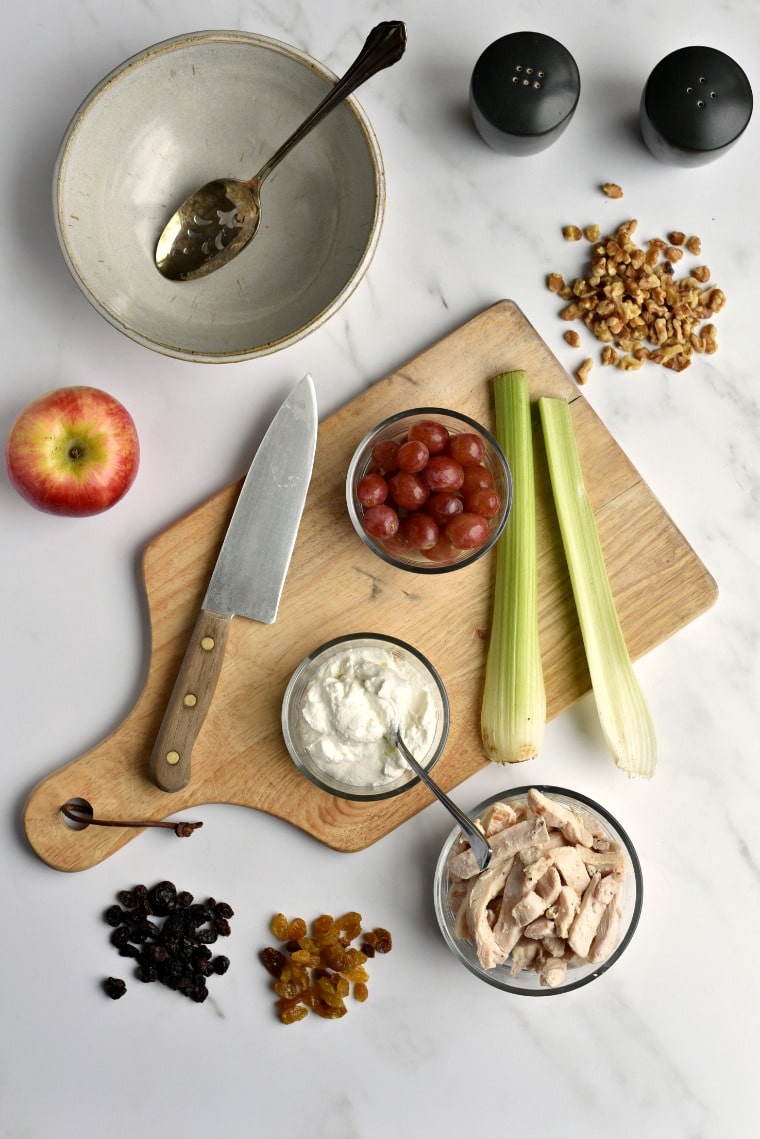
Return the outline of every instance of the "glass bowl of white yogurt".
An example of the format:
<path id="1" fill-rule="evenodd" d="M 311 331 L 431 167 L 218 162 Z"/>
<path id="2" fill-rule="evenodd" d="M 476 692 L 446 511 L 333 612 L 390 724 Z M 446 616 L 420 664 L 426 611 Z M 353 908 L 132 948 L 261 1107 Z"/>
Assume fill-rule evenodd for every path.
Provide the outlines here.
<path id="1" fill-rule="evenodd" d="M 361 633 L 335 638 L 311 652 L 294 671 L 285 692 L 282 708 L 282 732 L 289 754 L 302 773 L 323 790 L 346 799 L 368 801 L 391 798 L 420 782 L 390 739 L 397 725 L 408 748 L 423 767 L 431 769 L 443 753 L 449 730 L 449 703 L 443 683 L 434 666 L 414 647 L 388 635 Z"/>

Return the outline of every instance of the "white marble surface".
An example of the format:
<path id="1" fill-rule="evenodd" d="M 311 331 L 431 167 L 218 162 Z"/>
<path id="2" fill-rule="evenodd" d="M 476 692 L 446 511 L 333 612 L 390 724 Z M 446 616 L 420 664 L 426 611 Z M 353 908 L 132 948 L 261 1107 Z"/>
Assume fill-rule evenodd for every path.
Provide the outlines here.
<path id="1" fill-rule="evenodd" d="M 760 11 L 755 0 L 599 0 L 593 5 L 536 0 L 349 2 L 198 0 L 41 0 L 11 6 L 3 22 L 0 214 L 3 222 L 2 437 L 23 405 L 49 387 L 85 382 L 109 389 L 130 407 L 140 430 L 144 459 L 128 498 L 106 515 L 78 522 L 35 513 L 2 481 L 3 712 L 2 975 L 0 982 L 0 1137 L 14 1139 L 223 1134 L 353 1139 L 490 1134 L 562 1134 L 569 1139 L 747 1139 L 758 1131 L 756 1102 L 760 856 L 758 752 L 760 503 L 756 269 L 758 122 L 721 161 L 693 172 L 660 166 L 645 152 L 634 127 L 641 88 L 652 66 L 668 52 L 689 43 L 711 44 L 734 56 L 760 89 Z M 718 321 L 721 350 L 678 376 L 653 367 L 631 376 L 597 368 L 585 393 L 712 573 L 720 586 L 719 603 L 636 666 L 659 730 L 659 770 L 650 785 L 626 782 L 606 755 L 590 699 L 549 725 L 541 758 L 519 772 L 484 769 L 458 791 L 465 806 L 519 780 L 562 783 L 602 801 L 628 828 L 642 858 L 647 893 L 641 925 L 625 957 L 596 985 L 545 1002 L 509 997 L 480 984 L 455 963 L 435 929 L 431 874 L 450 821 L 437 804 L 362 854 L 338 855 L 277 820 L 228 806 L 204 807 L 205 830 L 186 845 L 149 832 L 95 870 L 69 876 L 50 870 L 27 847 L 19 820 L 26 795 L 39 778 L 101 739 L 125 717 L 142 685 L 149 649 L 139 584 L 139 557 L 146 540 L 242 470 L 276 402 L 307 369 L 314 375 L 323 416 L 497 299 L 513 297 L 568 367 L 575 365 L 543 278 L 553 268 L 573 273 L 577 257 L 559 236 L 563 223 L 622 219 L 621 208 L 649 235 L 677 228 L 702 235 L 706 260 L 729 299 Z M 118 335 L 84 301 L 58 253 L 50 208 L 50 177 L 59 139 L 81 98 L 126 56 L 169 36 L 208 26 L 240 28 L 292 42 L 340 72 L 378 18 L 405 19 L 410 44 L 404 61 L 359 95 L 381 141 L 388 182 L 387 220 L 371 270 L 345 307 L 314 335 L 278 355 L 221 369 L 162 359 Z M 99 915 L 118 888 L 159 875 L 228 898 L 236 908 L 230 971 L 200 1008 L 156 987 L 134 987 L 118 1005 L 103 998 L 97 981 L 120 965 Z M 337 1024 L 311 1019 L 288 1030 L 277 1024 L 257 954 L 274 906 L 293 912 L 354 907 L 395 933 L 395 951 L 373 967 L 370 1001 Z M 584 89 L 574 122 L 557 146 L 532 159 L 509 161 L 488 150 L 469 125 L 466 101 L 470 71 L 483 48 L 500 34 L 527 29 L 551 33 L 568 46 L 579 64 Z M 597 188 L 609 179 L 625 187 L 624 203 L 608 203 Z"/>

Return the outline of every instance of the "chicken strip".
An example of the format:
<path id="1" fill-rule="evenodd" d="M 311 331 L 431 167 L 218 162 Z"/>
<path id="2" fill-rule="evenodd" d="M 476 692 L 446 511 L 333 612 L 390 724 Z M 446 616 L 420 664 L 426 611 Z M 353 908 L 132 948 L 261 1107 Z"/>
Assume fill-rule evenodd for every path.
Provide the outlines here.
<path id="1" fill-rule="evenodd" d="M 487 869 L 480 874 L 474 882 L 469 898 L 467 921 L 479 961 L 484 968 L 489 969 L 501 964 L 506 960 L 506 955 L 495 937 L 488 918 L 488 904 L 503 891 L 506 879 L 512 867 L 512 860 L 507 860 Z"/>
<path id="2" fill-rule="evenodd" d="M 584 860 L 575 845 L 555 848 L 552 852 L 552 861 L 566 885 L 571 886 L 580 896 L 584 893 L 588 886 L 591 879 Z"/>
<path id="3" fill-rule="evenodd" d="M 605 909 L 601 919 L 595 936 L 588 954 L 589 961 L 596 964 L 606 961 L 618 945 L 622 915 L 621 909 L 617 900 L 613 900 Z"/>
<path id="4" fill-rule="evenodd" d="M 511 959 L 510 973 L 513 977 L 518 975 L 523 970 L 533 966 L 540 954 L 540 947 L 539 942 L 523 939 L 522 938 L 512 952 Z"/>
<path id="5" fill-rule="evenodd" d="M 523 870 L 518 857 L 513 862 L 505 883 L 500 913 L 493 930 L 494 938 L 504 955 L 505 961 L 519 940 L 521 933 L 521 927 L 514 918 L 512 911 L 524 893 Z"/>
<path id="6" fill-rule="evenodd" d="M 532 813 L 543 818 L 547 826 L 560 830 L 568 842 L 573 844 L 580 843 L 586 846 L 591 847 L 594 835 L 585 826 L 582 820 L 576 812 L 553 800 L 533 787 L 528 793 L 527 798 L 528 805 Z"/>
<path id="7" fill-rule="evenodd" d="M 555 928 L 558 936 L 567 939 L 571 927 L 580 907 L 581 897 L 571 886 L 563 886 L 555 904 L 547 910 L 547 915 L 552 917 L 555 922 Z"/>
<path id="8" fill-rule="evenodd" d="M 507 827 L 513 825 L 518 819 L 517 814 L 513 807 L 507 803 L 497 802 L 492 807 L 483 825 L 483 829 L 487 838 L 490 838 Z"/>
<path id="9" fill-rule="evenodd" d="M 524 927 L 537 918 L 543 916 L 546 908 L 546 904 L 539 894 L 532 890 L 524 895 L 512 909 L 512 915 L 519 926 Z"/>
<path id="10" fill-rule="evenodd" d="M 620 887 L 620 877 L 614 874 L 603 877 L 597 872 L 593 877 L 589 886 L 583 896 L 579 910 L 573 923 L 568 938 L 568 945 L 575 954 L 587 958 L 593 940 L 596 934 L 606 907 L 616 896 Z"/>
<path id="11" fill-rule="evenodd" d="M 528 819 L 507 827 L 497 833 L 489 840 L 493 852 L 491 865 L 501 861 L 507 861 L 525 847 L 535 844 L 540 844 L 548 839 L 548 832 L 543 819 Z M 480 872 L 473 852 L 468 848 L 450 858 L 448 870 L 450 875 L 465 879 L 470 878 Z"/>
<path id="12" fill-rule="evenodd" d="M 541 985 L 546 987 L 553 988 L 557 987 L 564 982 L 567 970 L 567 961 L 557 957 L 549 957 L 543 963 L 539 972 L 539 977 Z"/>

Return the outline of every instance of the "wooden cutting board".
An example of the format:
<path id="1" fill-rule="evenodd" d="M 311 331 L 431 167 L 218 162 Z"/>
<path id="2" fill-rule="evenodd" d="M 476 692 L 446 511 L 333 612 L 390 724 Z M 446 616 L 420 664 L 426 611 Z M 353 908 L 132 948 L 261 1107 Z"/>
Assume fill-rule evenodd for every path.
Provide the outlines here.
<path id="1" fill-rule="evenodd" d="M 442 575 L 418 575 L 389 567 L 369 551 L 354 532 L 345 509 L 344 476 L 354 448 L 367 431 L 388 414 L 413 407 L 438 406 L 463 411 L 493 429 L 491 376 L 518 367 L 529 372 L 532 396 L 566 396 L 571 406 L 584 472 L 631 658 L 637 659 L 708 608 L 718 596 L 713 579 L 552 353 L 514 303 L 502 300 L 378 383 L 320 424 L 314 473 L 276 623 L 269 625 L 235 619 L 215 699 L 195 751 L 190 786 L 172 795 L 155 788 L 147 774 L 152 745 L 241 483 L 228 486 L 148 543 L 142 565 L 153 634 L 148 679 L 135 707 L 112 735 L 38 784 L 26 804 L 24 822 L 29 841 L 41 859 L 59 870 L 81 870 L 99 863 L 143 831 L 94 826 L 74 831 L 63 819 L 60 806 L 72 799 L 86 800 L 98 818 L 156 820 L 211 801 L 249 806 L 289 821 L 336 850 L 355 851 L 371 845 L 432 801 L 423 786 L 381 803 L 360 804 L 338 799 L 313 786 L 294 768 L 281 739 L 280 702 L 290 674 L 309 651 L 337 635 L 380 631 L 412 643 L 431 660 L 442 676 L 451 704 L 451 727 L 448 745 L 435 777 L 449 790 L 486 763 L 480 743 L 479 716 L 495 562 L 491 554 L 464 570 Z M 559 715 L 591 688 L 550 490 L 540 429 L 535 421 L 538 506 L 540 631 L 549 718 Z"/>

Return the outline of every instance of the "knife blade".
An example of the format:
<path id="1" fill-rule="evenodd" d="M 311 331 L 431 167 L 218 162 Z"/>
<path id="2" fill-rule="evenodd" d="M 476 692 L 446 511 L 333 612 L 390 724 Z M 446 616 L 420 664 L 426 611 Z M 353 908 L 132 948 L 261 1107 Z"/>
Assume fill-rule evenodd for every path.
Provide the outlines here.
<path id="1" fill-rule="evenodd" d="M 274 622 L 297 535 L 313 466 L 318 426 L 316 399 L 312 377 L 307 374 L 284 401 L 263 437 L 241 489 L 155 741 L 150 762 L 150 775 L 158 787 L 168 792 L 178 791 L 189 783 L 193 748 L 207 715 L 221 670 L 232 621 L 237 615 L 267 624 Z"/>

